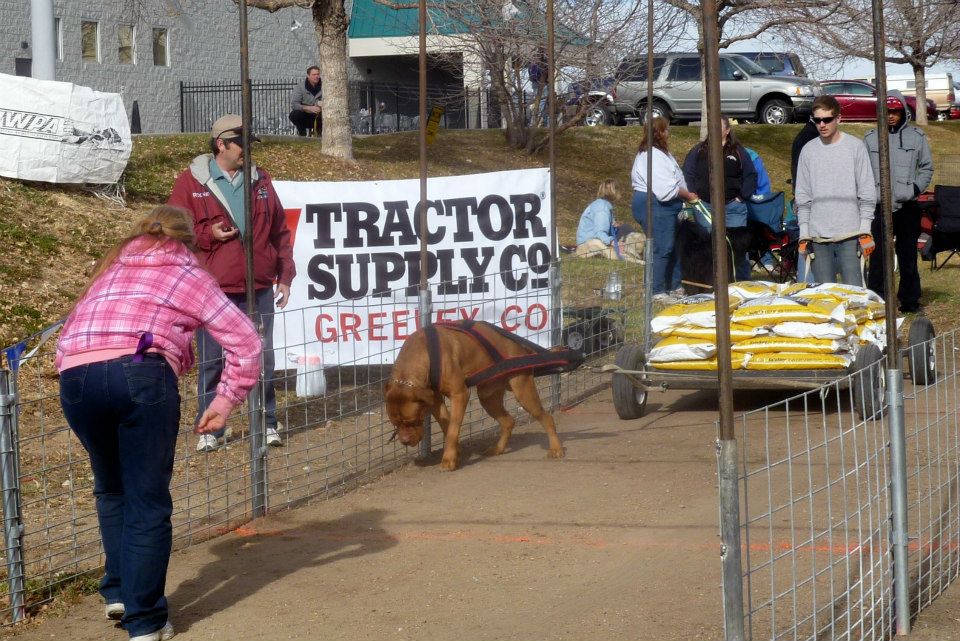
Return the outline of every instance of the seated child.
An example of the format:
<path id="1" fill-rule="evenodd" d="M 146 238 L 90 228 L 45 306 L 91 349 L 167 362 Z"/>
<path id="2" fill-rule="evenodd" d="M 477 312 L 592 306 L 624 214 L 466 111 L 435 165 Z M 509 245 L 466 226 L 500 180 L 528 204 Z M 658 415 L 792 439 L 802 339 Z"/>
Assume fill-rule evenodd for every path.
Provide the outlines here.
<path id="1" fill-rule="evenodd" d="M 581 257 L 595 256 L 641 263 L 645 238 L 641 232 L 635 232 L 631 226 L 616 222 L 613 215 L 613 203 L 619 197 L 614 180 L 608 178 L 599 185 L 596 199 L 587 206 L 582 214 L 578 225 L 576 241 L 576 255 Z"/>

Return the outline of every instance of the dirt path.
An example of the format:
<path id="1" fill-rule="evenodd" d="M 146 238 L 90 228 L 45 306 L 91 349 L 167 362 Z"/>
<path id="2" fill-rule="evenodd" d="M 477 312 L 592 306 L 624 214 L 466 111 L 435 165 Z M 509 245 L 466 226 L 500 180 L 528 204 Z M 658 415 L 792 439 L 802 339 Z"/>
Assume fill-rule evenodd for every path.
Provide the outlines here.
<path id="1" fill-rule="evenodd" d="M 167 584 L 173 622 L 181 639 L 299 639 L 493 640 L 722 639 L 714 450 L 716 399 L 705 391 L 653 395 L 646 418 L 626 423 L 616 418 L 607 392 L 558 417 L 568 456 L 560 462 L 545 459 L 545 436 L 531 425 L 516 432 L 509 453 L 494 459 L 478 456 L 484 443 L 473 446 L 463 469 L 451 474 L 411 465 L 347 496 L 270 516 L 223 537 L 174 554 Z M 124 639 L 126 635 L 103 620 L 100 600 L 91 596 L 64 615 L 20 630 L 17 639 Z M 778 395 L 752 394 L 750 405 L 775 401 Z M 957 625 L 948 612 L 940 621 Z"/>

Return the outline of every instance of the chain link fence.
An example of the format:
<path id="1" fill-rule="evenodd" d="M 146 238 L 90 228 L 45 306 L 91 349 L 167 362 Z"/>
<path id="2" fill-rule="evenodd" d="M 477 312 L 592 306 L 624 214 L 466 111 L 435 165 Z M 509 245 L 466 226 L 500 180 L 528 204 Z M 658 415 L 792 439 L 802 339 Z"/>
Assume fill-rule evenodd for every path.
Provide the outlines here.
<path id="1" fill-rule="evenodd" d="M 58 375 L 54 366 L 54 339 L 41 345 L 34 353 L 22 353 L 38 341 L 36 337 L 5 350 L 5 366 L 0 372 L 0 474 L 2 481 L 5 539 L 0 613 L 9 624 L 52 598 L 64 584 L 99 569 L 103 562 L 92 487 L 93 479 L 86 453 L 68 428 L 60 409 Z M 370 350 L 364 358 L 355 357 L 353 335 L 336 342 L 338 366 L 319 367 L 324 394 L 308 394 L 308 376 L 316 376 L 301 358 L 311 353 L 322 353 L 331 335 L 310 326 L 301 332 L 312 339 L 286 347 L 291 359 L 265 382 L 275 387 L 283 447 L 268 449 L 265 500 L 270 510 L 281 509 L 340 494 L 409 462 L 416 454 L 392 439 L 393 427 L 383 414 L 382 392 L 394 355 Z M 544 407 L 554 410 L 573 404 L 608 384 L 607 376 L 591 372 L 590 366 L 613 361 L 618 348 L 625 340 L 639 341 L 642 266 L 603 259 L 577 258 L 551 263 L 549 285 L 539 293 L 521 297 L 503 285 L 477 298 L 466 293 L 434 310 L 433 318 L 454 319 L 461 309 L 509 327 L 527 327 L 528 337 L 547 345 L 569 343 L 587 354 L 586 366 L 567 374 L 537 378 Z M 235 529 L 254 516 L 254 481 L 248 416 L 239 407 L 230 420 L 231 433 L 225 445 L 211 453 L 196 452 L 197 437 L 191 432 L 197 409 L 196 368 L 180 380 L 181 422 L 172 482 L 174 547 L 181 548 Z M 376 332 L 409 336 L 415 329 L 416 310 L 401 317 L 390 314 L 389 296 L 324 305 L 323 312 L 337 318 L 343 313 L 384 314 Z M 498 428 L 473 399 L 464 420 L 461 442 L 495 435 Z M 277 313 L 275 323 L 281 327 L 302 326 L 311 309 Z M 491 281 L 501 283 L 528 277 L 525 269 Z M 528 419 L 512 400 L 507 407 L 522 422 Z M 433 436 L 434 451 L 442 447 L 442 438 Z M 620 282 L 614 292 L 607 283 Z M 506 310 L 495 318 L 492 309 Z"/>

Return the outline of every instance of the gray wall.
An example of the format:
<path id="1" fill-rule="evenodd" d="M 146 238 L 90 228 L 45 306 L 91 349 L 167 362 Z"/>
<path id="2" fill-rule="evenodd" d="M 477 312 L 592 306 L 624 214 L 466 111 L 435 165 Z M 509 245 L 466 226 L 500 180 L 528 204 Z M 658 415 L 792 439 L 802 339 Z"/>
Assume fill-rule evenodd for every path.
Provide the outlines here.
<path id="1" fill-rule="evenodd" d="M 61 19 L 63 59 L 56 64 L 56 79 L 91 87 L 98 90 L 122 93 L 129 116 L 134 100 L 138 101 L 143 133 L 175 132 L 180 130 L 179 81 L 239 81 L 239 47 L 237 6 L 230 0 L 55 0 L 55 16 Z M 256 9 L 249 9 L 251 79 L 281 79 L 302 77 L 307 66 L 317 63 L 317 44 L 309 10 L 291 8 L 272 13 Z M 0 0 L 0 73 L 15 74 L 16 58 L 31 58 L 30 0 Z M 101 62 L 90 62 L 81 60 L 81 20 L 100 21 Z M 135 24 L 137 29 L 136 64 L 119 64 L 117 24 Z M 170 67 L 158 67 L 153 65 L 152 32 L 153 27 L 168 28 Z M 295 19 L 304 26 L 294 31 L 289 29 Z M 359 76 L 352 64 L 347 66 L 350 77 Z"/>

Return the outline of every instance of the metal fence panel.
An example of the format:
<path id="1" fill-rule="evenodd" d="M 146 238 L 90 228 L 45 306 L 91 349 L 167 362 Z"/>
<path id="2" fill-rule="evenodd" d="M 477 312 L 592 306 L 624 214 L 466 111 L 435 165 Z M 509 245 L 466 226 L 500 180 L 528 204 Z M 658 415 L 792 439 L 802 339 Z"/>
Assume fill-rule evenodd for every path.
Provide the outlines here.
<path id="1" fill-rule="evenodd" d="M 960 439 L 957 352 L 957 331 L 952 331 L 927 342 L 936 363 L 936 380 L 927 385 L 916 384 L 904 395 L 907 453 L 908 511 L 911 612 L 917 613 L 930 605 L 960 574 L 960 486 Z M 920 348 L 919 353 L 929 352 L 927 348 Z"/>
<path id="2" fill-rule="evenodd" d="M 889 531 L 885 422 L 882 417 L 861 420 L 852 409 L 856 378 L 845 376 L 830 385 L 741 416 L 739 431 L 743 471 L 741 481 L 743 561 L 747 636 L 752 639 L 883 639 L 890 628 L 892 574 L 887 546 Z"/>
<path id="3" fill-rule="evenodd" d="M 54 341 L 48 342 L 29 359 L 21 362 L 13 377 L 17 385 L 15 421 L 11 422 L 19 464 L 18 478 L 25 531 L 22 550 L 4 549 L 5 563 L 19 551 L 24 557 L 27 607 L 33 608 L 51 598 L 60 586 L 102 566 L 102 554 L 92 489 L 93 481 L 87 454 L 68 428 L 60 408 L 58 376 L 54 367 Z M 390 371 L 375 354 L 363 360 L 341 355 L 341 366 L 325 368 L 326 393 L 319 397 L 297 396 L 297 367 L 278 363 L 276 372 L 267 382 L 276 386 L 278 418 L 283 424 L 284 447 L 270 448 L 267 503 L 271 510 L 295 506 L 305 501 L 340 494 L 410 461 L 416 453 L 391 440 L 393 429 L 382 413 L 382 388 Z M 248 416 L 239 407 L 229 421 L 232 433 L 226 445 L 213 453 L 198 453 L 192 429 L 197 409 L 196 368 L 181 379 L 181 425 L 172 479 L 174 546 L 180 548 L 232 530 L 252 518 Z M 639 340 L 642 267 L 609 260 L 575 258 L 557 263 L 561 279 L 555 279 L 556 297 L 562 308 L 564 329 L 556 333 L 563 341 L 579 341 L 588 357 L 588 366 L 612 361 L 623 340 Z M 558 377 L 541 377 L 537 382 L 546 409 L 571 405 L 609 384 L 608 378 L 585 367 Z M 473 399 L 464 420 L 461 443 L 489 436 L 497 427 Z M 515 302 L 516 294 L 504 288 L 486 297 Z M 275 322 L 296 322 L 302 311 L 280 312 Z M 0 614 L 7 623 L 14 617 L 10 600 L 0 603 Z M 615 270 L 623 288 L 613 294 L 605 288 Z M 10 574 L 0 569 L 0 586 L 11 586 Z M 528 419 L 513 403 L 507 407 L 522 422 Z M 457 302 L 461 305 L 481 304 L 464 294 Z M 360 304 L 355 301 L 340 304 L 346 307 Z M 525 270 L 513 274 L 517 279 L 525 275 Z M 303 344 L 304 353 L 316 345 Z"/>
<path id="4" fill-rule="evenodd" d="M 740 416 L 738 433 L 741 455 L 741 523 L 746 633 L 749 639 L 887 639 L 894 631 L 894 580 L 891 511 L 890 438 L 886 413 L 864 419 L 855 410 L 865 393 L 862 374 L 851 374 L 815 390 Z M 936 376 L 918 373 L 904 383 L 908 495 L 909 560 L 911 571 L 907 580 L 913 616 L 930 604 L 960 573 L 960 490 L 957 367 L 955 330 L 901 352 L 906 372 L 936 362 Z M 882 378 L 881 364 L 865 371 Z M 910 359 L 910 353 L 930 355 Z"/>

